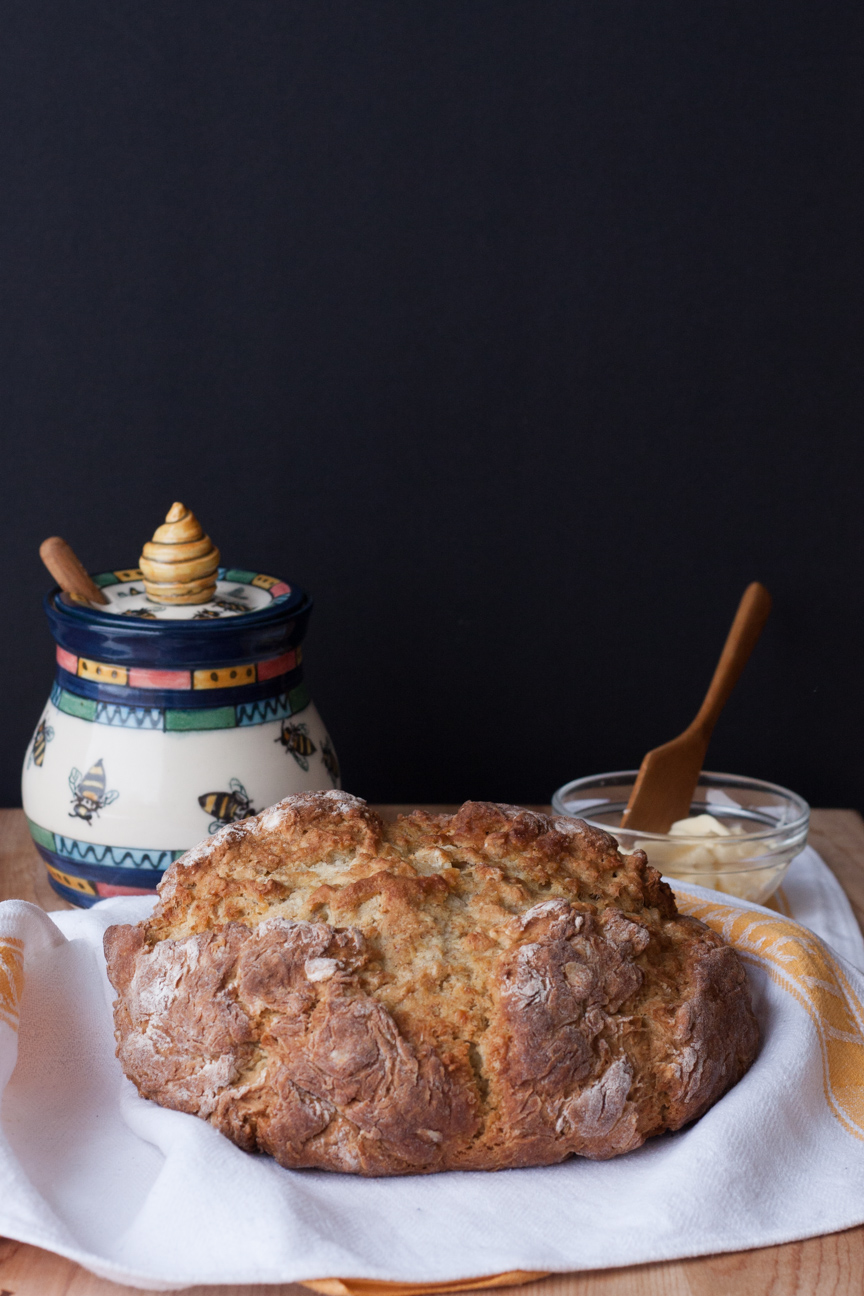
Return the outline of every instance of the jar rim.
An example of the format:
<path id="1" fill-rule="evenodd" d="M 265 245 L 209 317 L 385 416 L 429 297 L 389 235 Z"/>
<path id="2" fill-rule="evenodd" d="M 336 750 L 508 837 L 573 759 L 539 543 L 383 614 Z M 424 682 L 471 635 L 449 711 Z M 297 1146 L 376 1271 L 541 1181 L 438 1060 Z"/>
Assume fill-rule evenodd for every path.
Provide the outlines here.
<path id="1" fill-rule="evenodd" d="M 299 611 L 310 600 L 306 591 L 298 586 L 249 570 L 220 566 L 217 579 L 241 583 L 266 589 L 260 582 L 265 581 L 274 586 L 286 586 L 288 591 L 263 607 L 245 611 L 242 617 L 217 618 L 212 620 L 180 619 L 153 620 L 147 617 L 127 616 L 122 620 L 137 631 L 152 635 L 160 633 L 166 625 L 183 633 L 196 635 L 198 630 L 210 636 L 236 629 L 241 619 L 243 625 L 268 623 Z M 62 599 L 60 587 L 55 585 L 43 599 L 43 605 L 69 624 L 109 628 L 118 624 L 118 614 L 105 611 L 96 606 L 67 602 Z M 129 572 L 106 572 L 94 574 L 93 579 L 100 588 L 128 582 Z M 132 580 L 141 580 L 137 575 Z"/>
<path id="2" fill-rule="evenodd" d="M 62 600 L 57 585 L 43 598 L 43 605 L 56 645 L 70 654 L 118 666 L 129 665 L 160 668 L 221 666 L 278 656 L 296 647 L 303 640 L 314 603 L 306 591 L 293 586 L 290 594 L 264 607 L 239 616 L 208 620 L 158 620 L 120 616 Z"/>

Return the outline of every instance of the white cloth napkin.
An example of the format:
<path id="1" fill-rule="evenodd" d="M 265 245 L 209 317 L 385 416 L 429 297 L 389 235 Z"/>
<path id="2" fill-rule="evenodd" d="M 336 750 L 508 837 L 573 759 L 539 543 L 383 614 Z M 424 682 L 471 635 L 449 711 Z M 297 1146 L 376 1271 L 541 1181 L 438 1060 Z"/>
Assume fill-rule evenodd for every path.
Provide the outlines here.
<path id="1" fill-rule="evenodd" d="M 267 1157 L 244 1154 L 202 1120 L 144 1102 L 124 1077 L 114 1056 L 110 991 L 101 954 L 102 931 L 114 922 L 138 921 L 153 903 L 149 898 L 114 898 L 89 910 L 48 915 L 23 901 L 0 903 L 0 1233 L 68 1256 L 100 1275 L 127 1284 L 167 1290 L 203 1283 L 271 1283 L 330 1277 L 437 1282 L 510 1270 L 571 1271 L 750 1248 L 837 1230 L 864 1222 L 864 1007 L 864 945 L 845 896 L 815 852 L 808 850 L 786 875 L 785 902 L 843 951 L 842 959 L 806 930 L 776 912 L 696 888 L 677 886 L 680 906 L 723 931 L 745 957 L 763 1037 L 761 1053 L 746 1077 L 694 1126 L 607 1163 L 575 1160 L 550 1168 L 368 1180 L 345 1175 L 283 1170 Z"/>
<path id="2" fill-rule="evenodd" d="M 780 887 L 770 901 L 770 906 L 808 928 L 831 946 L 834 951 L 864 971 L 864 938 L 846 894 L 832 871 L 827 867 L 813 848 L 808 846 L 791 864 Z M 677 888 L 680 884 L 669 877 L 670 884 Z"/>

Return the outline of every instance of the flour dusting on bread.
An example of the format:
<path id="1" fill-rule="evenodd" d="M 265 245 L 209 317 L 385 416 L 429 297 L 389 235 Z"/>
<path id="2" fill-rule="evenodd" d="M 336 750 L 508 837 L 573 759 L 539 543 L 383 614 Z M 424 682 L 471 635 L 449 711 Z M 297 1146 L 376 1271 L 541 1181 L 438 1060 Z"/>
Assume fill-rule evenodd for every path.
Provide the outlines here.
<path id="1" fill-rule="evenodd" d="M 152 916 L 136 927 L 112 927 L 104 937 L 109 974 L 116 990 L 115 1023 L 119 1059 L 141 1094 L 163 1105 L 204 1117 L 243 1148 L 271 1153 L 281 1164 L 375 1175 L 552 1164 L 576 1153 L 602 1160 L 697 1118 L 743 1075 L 755 1055 L 759 1038 L 742 965 L 735 952 L 700 922 L 679 915 L 671 892 L 639 851 L 623 856 L 609 836 L 578 821 L 555 819 L 507 805 L 467 802 L 454 816 L 416 812 L 389 824 L 360 799 L 335 791 L 295 795 L 247 820 L 229 825 L 171 865 Z"/>

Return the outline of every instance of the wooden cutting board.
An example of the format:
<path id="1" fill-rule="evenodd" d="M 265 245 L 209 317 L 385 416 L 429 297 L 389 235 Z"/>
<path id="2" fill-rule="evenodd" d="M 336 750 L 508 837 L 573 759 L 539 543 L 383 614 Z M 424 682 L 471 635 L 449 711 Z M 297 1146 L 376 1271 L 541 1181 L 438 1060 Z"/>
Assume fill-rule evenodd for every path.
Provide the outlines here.
<path id="1" fill-rule="evenodd" d="M 624 1268 L 554 1276 L 516 1287 L 499 1287 L 497 1292 L 523 1296 L 860 1296 L 864 1287 L 864 1225 L 844 1232 L 754 1251 Z M 130 1296 L 142 1290 L 99 1279 L 72 1262 L 26 1244 L 0 1239 L 0 1296 Z M 71 908 L 50 889 L 42 862 L 31 842 L 22 810 L 1 810 L 0 815 L 0 900 L 21 897 L 50 911 Z M 864 820 L 851 810 L 815 810 L 812 816 L 810 841 L 842 883 L 864 930 Z M 309 1289 L 296 1284 L 205 1286 L 185 1289 L 189 1296 L 310 1296 Z M 345 1287 L 345 1296 L 371 1296 L 372 1284 L 357 1283 Z M 415 808 L 410 806 L 377 806 L 386 817 Z M 452 811 L 453 806 L 427 806 L 432 811 Z M 392 1286 L 391 1296 L 400 1296 L 408 1289 Z"/>

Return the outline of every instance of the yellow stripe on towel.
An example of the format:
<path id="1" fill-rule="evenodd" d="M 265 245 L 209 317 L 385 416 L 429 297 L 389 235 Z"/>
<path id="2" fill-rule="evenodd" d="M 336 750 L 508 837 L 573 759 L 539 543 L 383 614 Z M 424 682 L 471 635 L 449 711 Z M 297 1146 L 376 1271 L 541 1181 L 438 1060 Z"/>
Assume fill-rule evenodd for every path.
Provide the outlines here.
<path id="1" fill-rule="evenodd" d="M 13 937 L 0 937 L 0 1019 L 17 1031 L 19 1018 L 19 1006 L 23 985 L 23 941 Z"/>
<path id="2" fill-rule="evenodd" d="M 818 1033 L 822 1056 L 824 1093 L 831 1112 L 849 1132 L 864 1142 L 864 1006 L 841 968 L 821 941 L 805 928 L 779 917 L 774 919 L 752 911 L 742 911 L 720 903 L 702 901 L 676 891 L 678 909 L 706 923 L 737 949 L 743 958 L 762 965 L 772 979 L 794 997 L 807 1011 Z"/>
<path id="3" fill-rule="evenodd" d="M 426 1296 L 435 1296 L 440 1293 L 461 1292 L 523 1284 L 546 1277 L 548 1272 L 510 1271 L 485 1277 L 436 1283 L 404 1283 L 373 1280 L 325 1278 L 305 1281 L 300 1284 L 324 1296 Z"/>

